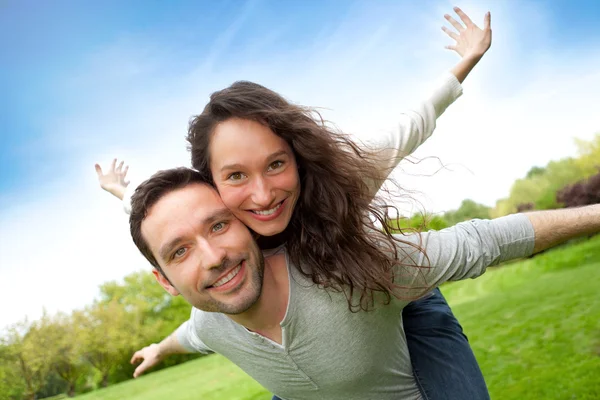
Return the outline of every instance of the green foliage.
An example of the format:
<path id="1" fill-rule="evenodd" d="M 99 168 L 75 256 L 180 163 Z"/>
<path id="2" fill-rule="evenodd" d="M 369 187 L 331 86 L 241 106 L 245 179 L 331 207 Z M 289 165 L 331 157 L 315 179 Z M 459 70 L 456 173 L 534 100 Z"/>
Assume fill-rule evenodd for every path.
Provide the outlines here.
<path id="1" fill-rule="evenodd" d="M 21 375 L 15 347 L 5 340 L 0 345 L 0 400 L 8 400 L 21 399 L 25 397 L 26 387 Z"/>
<path id="2" fill-rule="evenodd" d="M 129 312 L 115 300 L 107 302 L 96 302 L 92 307 L 88 307 L 85 311 L 74 313 L 73 321 L 79 328 L 83 356 L 101 375 L 100 385 L 104 387 L 108 385 L 110 374 L 125 367 L 130 377 L 133 370 L 129 365 L 129 360 L 133 352 L 147 343 L 146 331 L 139 329 L 141 316 L 136 312 Z"/>
<path id="3" fill-rule="evenodd" d="M 394 231 L 416 231 L 439 230 L 449 227 L 461 222 L 473 219 L 490 219 L 490 208 L 484 205 L 477 203 L 469 199 L 465 199 L 457 210 L 449 211 L 442 215 L 438 215 L 422 213 L 417 213 L 409 218 L 401 218 L 391 221 L 390 225 Z"/>
<path id="4" fill-rule="evenodd" d="M 490 207 L 477 203 L 475 201 L 468 199 L 464 199 L 458 210 L 446 212 L 444 215 L 444 218 L 447 222 L 449 226 L 451 226 L 461 222 L 473 219 L 490 219 Z"/>
<path id="5" fill-rule="evenodd" d="M 498 217 L 517 212 L 519 207 L 525 204 L 533 204 L 535 209 L 541 210 L 546 209 L 552 209 L 561 207 L 556 198 L 556 193 L 565 186 L 589 177 L 597 172 L 597 168 L 600 162 L 600 133 L 592 141 L 576 140 L 579 154 L 577 158 L 567 158 L 557 161 L 550 161 L 546 167 L 533 167 L 527 174 L 525 178 L 517 180 L 513 185 L 510 191 L 509 197 L 498 201 L 495 208 L 491 212 L 491 217 Z"/>
<path id="6" fill-rule="evenodd" d="M 584 173 L 584 178 L 596 173 L 600 161 L 600 132 L 591 141 L 587 141 L 576 139 L 576 144 L 578 148 L 579 156 L 576 161 L 581 171 Z"/>
<path id="7" fill-rule="evenodd" d="M 399 218 L 390 222 L 390 226 L 392 230 L 397 232 L 401 231 L 404 232 L 417 231 L 438 230 L 443 229 L 449 226 L 446 220 L 442 216 L 429 214 L 416 213 L 411 218 Z"/>
<path id="8" fill-rule="evenodd" d="M 121 284 L 114 281 L 108 282 L 100 286 L 100 303 L 109 303 L 113 301 L 122 306 L 127 311 L 137 316 L 139 324 L 147 331 L 147 336 L 152 340 L 159 340 L 169 334 L 182 323 L 190 317 L 191 307 L 181 296 L 175 297 L 168 294 L 156 281 L 152 273 L 148 271 L 139 271 L 126 276 Z"/>
<path id="9" fill-rule="evenodd" d="M 180 325 L 190 317 L 191 307 L 181 296 L 174 297 L 167 293 L 156 281 L 152 273 L 146 270 L 142 270 L 131 274 L 125 277 L 122 283 L 113 281 L 100 286 L 100 299 L 99 304 L 106 304 L 112 302 L 116 302 L 128 312 L 136 316 L 136 323 L 130 328 L 146 338 L 144 344 L 158 342 L 170 334 Z M 197 354 L 190 355 L 176 355 L 168 358 L 156 367 L 157 370 L 181 363 L 202 356 Z M 122 366 L 110 372 L 109 382 L 117 382 L 131 378 L 132 372 L 127 363 L 127 367 Z"/>
<path id="10" fill-rule="evenodd" d="M 62 314 L 58 314 L 46 325 L 44 330 L 47 337 L 49 337 L 53 343 L 53 350 L 51 367 L 54 373 L 66 383 L 66 391 L 69 396 L 73 396 L 76 390 L 77 384 L 82 378 L 89 373 L 90 367 L 84 356 L 84 336 L 81 327 L 73 321 L 71 317 Z"/>
<path id="11" fill-rule="evenodd" d="M 526 177 L 528 179 L 533 177 L 536 176 L 545 174 L 546 170 L 546 168 L 542 167 L 534 166 L 527 172 Z"/>
<path id="12" fill-rule="evenodd" d="M 41 391 L 48 383 L 52 371 L 51 367 L 53 352 L 53 344 L 52 339 L 45 334 L 45 327 L 49 322 L 49 318 L 45 312 L 40 320 L 30 323 L 26 320 L 16 324 L 9 328 L 7 339 L 11 360 L 17 368 L 21 382 L 15 384 L 15 387 L 21 386 L 24 388 L 23 393 L 23 398 L 28 399 L 35 399 L 37 393 Z"/>

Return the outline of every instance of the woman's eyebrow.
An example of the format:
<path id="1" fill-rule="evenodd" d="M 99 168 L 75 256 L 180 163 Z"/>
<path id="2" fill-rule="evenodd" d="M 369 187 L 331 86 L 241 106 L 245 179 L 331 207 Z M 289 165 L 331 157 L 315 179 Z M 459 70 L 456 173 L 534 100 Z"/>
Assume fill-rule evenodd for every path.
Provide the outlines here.
<path id="1" fill-rule="evenodd" d="M 228 164 L 221 167 L 221 171 L 228 170 L 236 170 L 243 169 L 243 168 L 242 164 L 236 163 L 232 163 L 234 164 Z M 284 155 L 288 155 L 288 152 L 285 150 L 278 150 L 266 157 L 268 158 L 265 159 L 271 159 Z"/>

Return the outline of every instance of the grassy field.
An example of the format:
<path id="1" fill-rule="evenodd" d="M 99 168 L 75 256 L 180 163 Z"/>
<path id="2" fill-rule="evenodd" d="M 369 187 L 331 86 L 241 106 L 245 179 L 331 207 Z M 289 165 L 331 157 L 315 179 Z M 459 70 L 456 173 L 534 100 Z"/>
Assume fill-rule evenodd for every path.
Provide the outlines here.
<path id="1" fill-rule="evenodd" d="M 482 368 L 493 399 L 512 400 L 566 399 L 589 400 L 600 398 L 600 235 L 593 239 L 556 249 L 529 260 L 494 269 L 478 279 L 447 284 L 442 289 L 469 338 Z M 132 400 L 245 399 L 270 399 L 269 394 L 240 370 L 222 357 L 216 355 L 204 358 L 78 397 L 82 400 Z"/>

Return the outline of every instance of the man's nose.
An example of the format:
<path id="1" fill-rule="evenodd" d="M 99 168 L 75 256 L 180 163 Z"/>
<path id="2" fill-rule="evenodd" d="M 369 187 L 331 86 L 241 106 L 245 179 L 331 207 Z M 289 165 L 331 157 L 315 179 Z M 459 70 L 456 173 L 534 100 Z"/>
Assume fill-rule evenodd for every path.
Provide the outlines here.
<path id="1" fill-rule="evenodd" d="M 223 263 L 226 257 L 226 252 L 222 247 L 216 246 L 212 244 L 206 240 L 202 240 L 200 245 L 201 257 L 201 264 L 202 268 L 207 269 L 219 268 Z"/>

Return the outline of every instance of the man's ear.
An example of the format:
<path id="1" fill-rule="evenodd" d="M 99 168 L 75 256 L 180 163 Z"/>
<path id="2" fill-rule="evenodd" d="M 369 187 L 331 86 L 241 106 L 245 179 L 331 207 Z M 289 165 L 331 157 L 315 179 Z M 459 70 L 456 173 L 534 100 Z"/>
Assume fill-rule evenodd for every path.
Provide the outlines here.
<path id="1" fill-rule="evenodd" d="M 154 270 L 152 272 L 157 281 L 167 292 L 173 296 L 178 296 L 179 294 L 178 290 L 174 287 L 171 284 L 167 278 L 160 272 L 156 269 L 152 269 Z"/>

